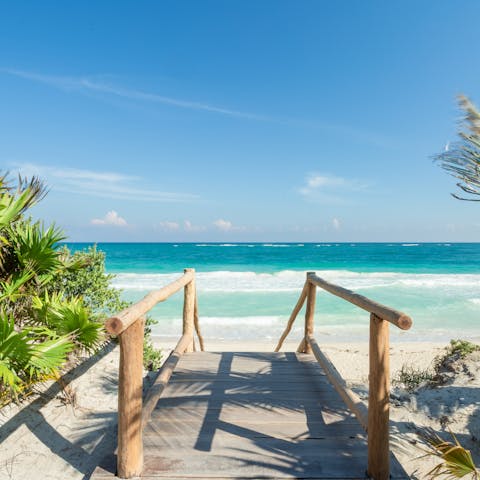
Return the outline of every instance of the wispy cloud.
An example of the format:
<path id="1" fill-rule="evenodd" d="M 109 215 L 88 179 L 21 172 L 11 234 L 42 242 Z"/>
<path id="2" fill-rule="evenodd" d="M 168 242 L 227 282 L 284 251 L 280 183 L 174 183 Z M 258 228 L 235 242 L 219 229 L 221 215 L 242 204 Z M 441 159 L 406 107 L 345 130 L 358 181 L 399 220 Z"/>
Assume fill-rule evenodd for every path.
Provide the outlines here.
<path id="1" fill-rule="evenodd" d="M 205 226 L 201 225 L 195 225 L 189 220 L 185 220 L 183 225 L 184 231 L 193 233 L 196 232 L 201 232 L 206 230 L 207 229 Z"/>
<path id="2" fill-rule="evenodd" d="M 105 226 L 109 226 L 124 227 L 128 226 L 127 221 L 116 212 L 113 210 L 108 212 L 103 218 L 95 218 L 91 220 L 91 225 Z"/>
<path id="3" fill-rule="evenodd" d="M 10 68 L 0 68 L 0 73 L 47 85 L 53 88 L 67 92 L 73 92 L 86 95 L 98 94 L 107 97 L 115 97 L 133 101 L 165 105 L 185 109 L 208 112 L 227 116 L 286 125 L 293 127 L 318 130 L 328 134 L 362 143 L 383 147 L 391 145 L 391 139 L 377 133 L 354 126 L 335 124 L 328 120 L 309 120 L 280 116 L 271 116 L 224 107 L 205 102 L 181 99 L 117 85 L 108 80 L 108 76 L 102 75 L 80 76 L 76 77 L 68 76 L 51 75 Z"/>
<path id="4" fill-rule="evenodd" d="M 341 223 L 339 219 L 337 218 L 333 218 L 332 221 L 332 225 L 335 231 L 336 230 L 340 230 L 341 226 Z"/>
<path id="5" fill-rule="evenodd" d="M 192 233 L 203 232 L 207 230 L 207 227 L 203 225 L 197 225 L 188 219 L 181 222 L 179 221 L 162 221 L 154 225 L 154 228 L 158 229 L 164 232 L 170 232 L 168 233 L 177 232 L 181 232 Z"/>
<path id="6" fill-rule="evenodd" d="M 322 203 L 345 203 L 345 197 L 354 192 L 359 193 L 368 189 L 368 184 L 356 179 L 349 179 L 333 175 L 313 173 L 306 176 L 304 185 L 297 190 L 306 199 L 316 201 Z"/>
<path id="7" fill-rule="evenodd" d="M 45 180 L 48 186 L 53 190 L 84 195 L 117 199 L 126 199 L 134 201 L 155 202 L 188 202 L 197 199 L 197 195 L 173 192 L 168 192 L 145 188 L 144 183 L 140 177 L 113 172 L 99 172 L 90 170 L 49 166 L 30 163 L 14 163 L 10 165 L 21 174 L 28 177 L 35 175 Z"/>
<path id="8" fill-rule="evenodd" d="M 245 227 L 241 227 L 233 225 L 234 224 L 230 221 L 222 219 L 218 219 L 213 222 L 213 225 L 219 230 L 223 232 L 226 232 L 241 231 L 245 230 Z"/>
<path id="9" fill-rule="evenodd" d="M 180 225 L 178 222 L 170 221 L 162 221 L 164 222 L 160 222 L 159 225 L 162 230 L 172 232 L 177 231 L 180 229 Z"/>
<path id="10" fill-rule="evenodd" d="M 2 68 L 0 72 L 48 85 L 52 87 L 66 91 L 89 92 L 95 92 L 132 100 L 157 103 L 186 109 L 206 111 L 208 112 L 243 118 L 259 120 L 274 120 L 269 117 L 222 107 L 201 102 L 179 99 L 139 90 L 126 88 L 108 83 L 101 77 L 72 77 L 47 75 L 13 69 L 8 69 Z"/>

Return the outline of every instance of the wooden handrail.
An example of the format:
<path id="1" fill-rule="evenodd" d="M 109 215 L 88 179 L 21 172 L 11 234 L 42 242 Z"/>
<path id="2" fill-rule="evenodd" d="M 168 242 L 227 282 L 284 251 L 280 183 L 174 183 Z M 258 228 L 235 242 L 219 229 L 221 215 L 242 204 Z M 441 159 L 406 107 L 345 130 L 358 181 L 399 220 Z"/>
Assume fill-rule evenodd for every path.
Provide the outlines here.
<path id="1" fill-rule="evenodd" d="M 158 375 L 149 390 L 143 404 L 142 417 L 142 428 L 147 423 L 159 399 L 167 385 L 174 370 L 181 356 L 192 342 L 192 337 L 189 335 L 182 335 L 174 350 L 172 351 L 160 370 Z"/>
<path id="2" fill-rule="evenodd" d="M 306 283 L 275 351 L 279 350 L 290 330 L 296 317 L 306 299 L 305 326 L 305 332 L 297 352 L 312 353 L 347 406 L 356 416 L 363 428 L 368 432 L 368 462 L 367 473 L 375 480 L 389 480 L 389 400 L 390 390 L 389 347 L 389 322 L 404 330 L 408 330 L 412 325 L 412 320 L 408 315 L 373 301 L 352 291 L 329 282 L 319 277 L 313 272 L 307 272 Z M 316 292 L 317 286 L 369 312 L 370 317 L 369 364 L 369 394 L 368 409 L 357 395 L 347 387 L 345 382 L 330 360 L 321 350 L 313 335 Z"/>
<path id="3" fill-rule="evenodd" d="M 199 337 L 201 349 L 203 351 L 203 341 L 198 323 L 198 307 L 196 296 L 194 269 L 185 269 L 183 276 L 161 289 L 149 293 L 140 301 L 107 320 L 106 325 L 107 331 L 118 336 L 120 347 L 119 383 L 118 406 L 118 437 L 117 476 L 123 478 L 130 478 L 140 476 L 143 468 L 143 447 L 142 430 L 170 378 L 181 355 L 194 350 L 194 331 Z M 184 287 L 183 333 L 177 345 L 162 367 L 143 405 L 142 405 L 143 363 L 143 349 L 145 314 L 158 303 L 164 301 Z"/>
<path id="4" fill-rule="evenodd" d="M 309 272 L 307 275 L 307 280 L 311 283 L 335 295 L 340 297 L 357 306 L 395 325 L 402 330 L 407 330 L 411 328 L 412 324 L 412 320 L 408 315 L 378 303 L 364 296 L 347 289 L 331 283 L 319 277 L 314 273 Z"/>
<path id="5" fill-rule="evenodd" d="M 347 406 L 356 416 L 365 431 L 368 431 L 368 411 L 367 407 L 361 399 L 351 390 L 347 387 L 345 382 L 327 355 L 322 352 L 312 334 L 307 339 L 312 349 L 313 354 L 324 371 L 327 377 L 339 394 Z"/>
<path id="6" fill-rule="evenodd" d="M 184 275 L 161 289 L 151 292 L 138 302 L 122 311 L 115 316 L 108 319 L 105 325 L 107 331 L 111 334 L 118 335 L 124 331 L 140 317 L 144 315 L 158 303 L 165 301 L 172 295 L 180 290 L 188 284 L 194 279 L 194 269 L 186 269 Z"/>

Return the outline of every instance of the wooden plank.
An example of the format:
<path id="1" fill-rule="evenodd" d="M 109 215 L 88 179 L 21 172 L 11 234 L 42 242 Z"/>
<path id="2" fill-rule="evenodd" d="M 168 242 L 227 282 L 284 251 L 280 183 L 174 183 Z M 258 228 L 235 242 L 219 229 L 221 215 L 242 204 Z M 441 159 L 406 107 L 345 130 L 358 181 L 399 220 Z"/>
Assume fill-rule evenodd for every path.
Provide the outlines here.
<path id="1" fill-rule="evenodd" d="M 223 374 L 250 375 L 252 376 L 272 374 L 289 374 L 303 375 L 307 376 L 311 374 L 316 374 L 321 375 L 323 371 L 317 364 L 316 360 L 314 365 L 296 365 L 292 368 L 288 368 L 284 366 L 268 365 L 270 366 L 252 365 L 242 365 L 234 364 L 230 366 L 220 365 L 200 365 L 179 363 L 175 370 L 175 372 L 180 374 L 185 373 L 201 374 L 206 375 Z"/>
<path id="2" fill-rule="evenodd" d="M 208 452 L 197 450 L 184 451 L 177 448 L 166 449 L 164 444 L 153 445 L 146 450 L 147 454 L 143 474 L 147 476 L 168 476 L 173 475 L 191 477 L 199 474 L 209 478 L 236 476 L 240 473 L 244 476 L 257 479 L 274 477 L 282 474 L 287 478 L 308 478 L 314 476 L 342 479 L 357 478 L 365 473 L 366 447 L 352 438 L 349 442 L 342 439 L 308 440 L 295 443 L 276 439 L 256 445 L 252 442 L 248 444 L 240 439 L 227 446 L 216 447 L 214 451 Z"/>
<path id="3" fill-rule="evenodd" d="M 296 384 L 297 388 L 293 392 L 291 386 L 281 385 L 280 384 L 275 387 L 261 384 L 248 386 L 239 386 L 231 382 L 222 384 L 200 383 L 193 384 L 185 383 L 185 387 L 181 389 L 169 389 L 166 395 L 170 398 L 192 396 L 188 392 L 194 389 L 196 395 L 212 397 L 221 389 L 224 394 L 231 395 L 233 400 L 233 395 L 248 394 L 256 394 L 271 395 L 285 393 L 291 396 L 300 395 L 308 395 L 316 393 L 319 396 L 326 395 L 331 391 L 323 385 L 319 386 L 313 385 L 310 387 L 304 384 Z M 338 399 L 338 396 L 333 397 Z"/>
<path id="4" fill-rule="evenodd" d="M 200 419 L 204 422 L 221 419 L 221 420 L 229 423 L 250 422 L 254 422 L 261 417 L 263 422 L 277 422 L 281 417 L 283 422 L 300 422 L 305 420 L 305 411 L 294 411 L 289 409 L 275 408 L 266 408 L 261 411 L 259 409 L 247 408 L 242 409 L 225 407 L 218 409 L 210 408 L 209 410 L 207 406 L 203 408 L 198 407 L 194 409 L 190 408 L 178 407 L 170 410 L 162 409 L 163 414 L 156 411 L 152 412 L 151 421 L 167 421 L 168 418 L 173 418 L 180 421 L 195 421 Z"/>
<path id="5" fill-rule="evenodd" d="M 326 423 L 320 419 L 312 420 L 307 421 L 305 418 L 297 422 L 281 422 L 280 418 L 275 422 L 249 422 L 243 421 L 233 424 L 248 429 L 252 432 L 251 438 L 262 437 L 286 438 L 298 440 L 302 438 L 322 438 L 351 436 L 355 438 L 364 436 L 354 418 L 349 417 L 341 422 Z M 173 439 L 183 439 L 188 441 L 196 439 L 200 430 L 200 427 L 204 420 L 200 418 L 193 421 L 187 422 L 173 418 L 149 423 L 144 431 L 144 437 L 146 441 L 152 436 L 165 437 L 166 442 Z M 219 427 L 215 435 L 216 441 L 221 441 L 225 436 L 224 431 Z"/>
<path id="6" fill-rule="evenodd" d="M 308 388 L 310 379 L 313 386 L 327 388 L 328 383 L 325 376 L 314 377 L 302 375 L 300 378 L 298 375 L 290 375 L 287 382 L 284 375 L 259 375 L 255 377 L 243 377 L 239 375 L 233 375 L 205 376 L 199 375 L 197 379 L 195 375 L 190 375 L 186 376 L 176 375 L 171 380 L 172 388 L 181 388 L 181 384 L 188 383 L 194 386 L 205 385 L 210 385 L 221 386 L 225 385 L 234 386 L 241 388 L 264 386 L 269 388 L 282 387 L 281 389 L 294 391 L 294 385 L 302 385 Z"/>

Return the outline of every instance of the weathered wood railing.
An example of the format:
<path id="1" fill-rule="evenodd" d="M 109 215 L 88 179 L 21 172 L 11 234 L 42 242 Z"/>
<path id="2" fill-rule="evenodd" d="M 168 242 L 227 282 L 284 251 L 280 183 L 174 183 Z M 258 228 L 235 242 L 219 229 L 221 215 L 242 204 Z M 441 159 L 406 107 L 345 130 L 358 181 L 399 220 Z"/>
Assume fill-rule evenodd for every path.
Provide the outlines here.
<path id="1" fill-rule="evenodd" d="M 368 438 L 368 462 L 367 473 L 375 480 L 388 480 L 390 470 L 389 445 L 389 406 L 390 384 L 389 353 L 389 322 L 404 330 L 408 330 L 412 324 L 412 320 L 408 315 L 377 303 L 363 296 L 341 287 L 328 282 L 319 277 L 313 272 L 308 272 L 306 281 L 299 299 L 288 321 L 287 326 L 280 339 L 275 351 L 279 351 L 285 339 L 289 333 L 298 314 L 306 301 L 305 326 L 305 333 L 297 351 L 305 353 L 313 353 L 330 381 L 342 398 L 347 406 L 356 416 L 362 426 L 366 430 Z M 331 293 L 340 297 L 370 313 L 369 370 L 369 391 L 368 408 L 356 394 L 347 387 L 345 382 L 328 357 L 321 350 L 313 335 L 314 327 L 314 315 L 317 286 Z"/>
<path id="2" fill-rule="evenodd" d="M 141 474 L 143 466 L 143 447 L 142 434 L 143 426 L 148 419 L 169 379 L 181 355 L 185 352 L 190 352 L 195 350 L 194 331 L 196 330 L 201 350 L 203 350 L 203 342 L 198 323 L 198 308 L 195 284 L 195 269 L 185 269 L 183 276 L 161 289 L 151 292 L 140 301 L 107 320 L 106 328 L 109 333 L 118 336 L 120 347 L 119 383 L 118 398 L 118 430 L 117 475 L 121 478 L 132 478 Z M 183 321 L 182 336 L 160 371 L 143 404 L 142 401 L 143 359 L 143 347 L 145 314 L 158 303 L 166 300 L 183 288 L 184 290 Z"/>

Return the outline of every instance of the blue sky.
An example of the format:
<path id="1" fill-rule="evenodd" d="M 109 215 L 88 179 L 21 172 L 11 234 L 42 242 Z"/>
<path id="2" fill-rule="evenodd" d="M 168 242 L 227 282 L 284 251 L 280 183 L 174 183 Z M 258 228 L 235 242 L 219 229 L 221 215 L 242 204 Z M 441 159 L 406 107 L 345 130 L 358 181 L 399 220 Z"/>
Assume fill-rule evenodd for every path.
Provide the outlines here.
<path id="1" fill-rule="evenodd" d="M 479 205 L 450 198 L 456 182 L 430 160 L 455 138 L 459 115 L 454 96 L 461 92 L 480 102 L 480 67 L 477 36 L 480 7 L 479 1 L 260 1 L 2 2 L 0 23 L 0 169 L 42 176 L 50 187 L 49 195 L 34 211 L 35 216 L 62 226 L 74 241 L 480 241 Z"/>

